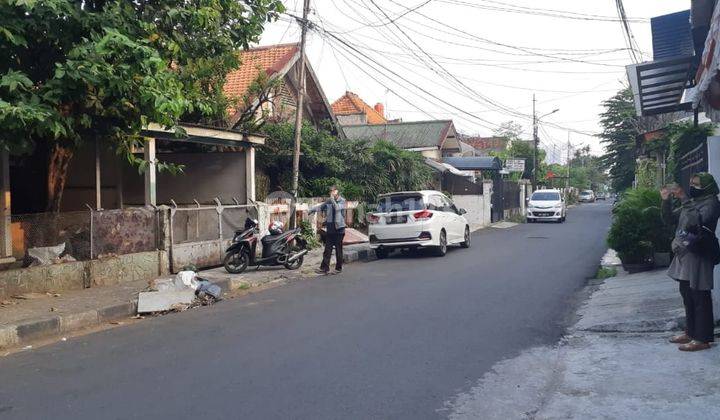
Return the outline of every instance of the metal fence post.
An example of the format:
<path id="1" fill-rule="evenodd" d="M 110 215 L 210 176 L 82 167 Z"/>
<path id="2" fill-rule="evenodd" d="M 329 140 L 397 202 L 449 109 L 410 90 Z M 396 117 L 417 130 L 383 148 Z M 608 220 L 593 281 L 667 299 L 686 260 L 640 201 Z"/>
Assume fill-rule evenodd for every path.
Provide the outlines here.
<path id="1" fill-rule="evenodd" d="M 94 224 L 93 209 L 89 204 L 85 203 L 85 206 L 89 209 L 90 213 L 90 230 L 89 234 L 90 238 L 90 260 L 94 259 Z"/>

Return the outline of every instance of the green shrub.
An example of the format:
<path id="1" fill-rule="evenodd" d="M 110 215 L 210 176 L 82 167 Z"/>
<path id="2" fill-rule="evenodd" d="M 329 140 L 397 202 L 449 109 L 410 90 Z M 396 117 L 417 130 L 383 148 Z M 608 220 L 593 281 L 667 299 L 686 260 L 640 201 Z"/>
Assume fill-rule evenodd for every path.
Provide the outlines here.
<path id="1" fill-rule="evenodd" d="M 660 212 L 661 199 L 658 191 L 649 189 L 640 188 L 626 192 L 622 201 L 613 209 L 613 220 L 607 241 L 609 246 L 615 250 L 622 261 L 629 264 L 646 262 L 651 258 L 653 252 L 669 252 L 672 233 L 668 227 L 663 224 Z"/>
<path id="2" fill-rule="evenodd" d="M 617 269 L 613 267 L 600 267 L 596 275 L 596 279 L 605 279 L 609 278 L 614 277 L 617 275 Z"/>
<path id="3" fill-rule="evenodd" d="M 299 227 L 302 229 L 300 234 L 307 242 L 307 249 L 310 250 L 314 249 L 320 246 L 320 242 L 317 236 L 313 231 L 311 223 L 307 220 L 299 221 Z"/>

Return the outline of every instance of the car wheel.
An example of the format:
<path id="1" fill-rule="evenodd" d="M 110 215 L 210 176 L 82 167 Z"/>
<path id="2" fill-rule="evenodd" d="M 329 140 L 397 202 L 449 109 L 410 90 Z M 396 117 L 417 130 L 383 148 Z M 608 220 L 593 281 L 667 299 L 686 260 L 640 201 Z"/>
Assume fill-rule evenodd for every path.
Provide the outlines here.
<path id="1" fill-rule="evenodd" d="M 388 249 L 384 248 L 377 248 L 375 251 L 375 252 L 377 259 L 384 259 L 388 257 L 390 252 Z"/>
<path id="2" fill-rule="evenodd" d="M 471 238 L 469 226 L 466 226 L 465 229 L 464 237 L 464 241 L 460 244 L 462 248 L 470 248 L 471 244 Z"/>
<path id="3" fill-rule="evenodd" d="M 447 251 L 447 241 L 446 234 L 445 230 L 442 230 L 439 237 L 439 244 L 440 245 L 435 248 L 435 255 L 439 257 L 442 257 L 446 255 Z"/>

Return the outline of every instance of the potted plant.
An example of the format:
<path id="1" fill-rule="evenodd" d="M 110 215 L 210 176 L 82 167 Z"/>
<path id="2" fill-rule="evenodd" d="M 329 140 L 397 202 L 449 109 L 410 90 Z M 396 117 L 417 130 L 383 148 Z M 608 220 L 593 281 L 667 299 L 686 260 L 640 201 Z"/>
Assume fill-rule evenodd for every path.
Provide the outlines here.
<path id="1" fill-rule="evenodd" d="M 613 210 L 613 221 L 608 237 L 608 245 L 616 251 L 626 270 L 631 273 L 649 270 L 653 268 L 653 255 L 656 250 L 663 251 L 666 245 L 669 251 L 669 242 L 666 234 L 667 230 L 663 225 L 660 215 L 660 199 L 659 192 L 649 189 L 636 189 L 627 193 L 623 199 Z"/>

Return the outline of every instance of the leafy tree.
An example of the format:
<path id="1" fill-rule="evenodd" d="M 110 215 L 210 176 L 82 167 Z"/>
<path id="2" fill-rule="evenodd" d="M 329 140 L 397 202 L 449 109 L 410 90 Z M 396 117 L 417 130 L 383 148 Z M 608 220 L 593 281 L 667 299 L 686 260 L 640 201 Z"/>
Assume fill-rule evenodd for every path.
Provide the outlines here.
<path id="1" fill-rule="evenodd" d="M 622 191 L 632 186 L 635 174 L 636 144 L 636 138 L 640 131 L 641 122 L 636 115 L 631 88 L 625 88 L 603 103 L 605 110 L 601 115 L 601 123 L 603 130 L 600 136 L 607 152 L 601 157 L 602 167 L 609 170 L 609 175 L 612 187 L 617 191 Z"/>
<path id="2" fill-rule="evenodd" d="M 283 8 L 280 0 L 145 1 L 93 0 L 0 0 L 0 112 L 0 143 L 12 153 L 26 153 L 37 147 L 47 147 L 50 151 L 48 186 L 48 210 L 57 210 L 60 204 L 68 167 L 75 149 L 84 142 L 95 140 L 110 142 L 133 161 L 130 151 L 140 140 L 138 134 L 144 124 L 154 122 L 173 127 L 181 120 L 210 123 L 223 122 L 228 104 L 222 93 L 225 75 L 238 65 L 237 51 L 258 40 L 265 22 L 274 19 Z"/>
<path id="3" fill-rule="evenodd" d="M 569 186 L 581 189 L 586 189 L 599 190 L 602 186 L 607 184 L 607 175 L 603 169 L 601 157 L 591 155 L 589 146 L 575 151 L 570 161 L 570 175 Z"/>
<path id="4" fill-rule="evenodd" d="M 519 140 L 523 134 L 523 130 L 522 125 L 514 121 L 507 121 L 502 123 L 495 129 L 493 133 L 496 137 L 500 137 L 512 141 Z"/>
<path id="5" fill-rule="evenodd" d="M 371 143 L 364 141 L 340 140 L 325 129 L 317 130 L 306 123 L 302 129 L 302 134 L 299 187 L 299 196 L 325 196 L 330 185 L 340 185 L 346 198 L 374 202 L 378 194 L 394 191 L 411 190 L 427 187 L 432 178 L 432 173 L 420 154 L 400 149 L 390 143 L 382 141 Z M 262 130 L 269 135 L 266 145 L 257 152 L 258 165 L 263 168 L 270 179 L 270 190 L 290 190 L 293 142 L 293 125 L 286 123 L 267 123 Z"/>

